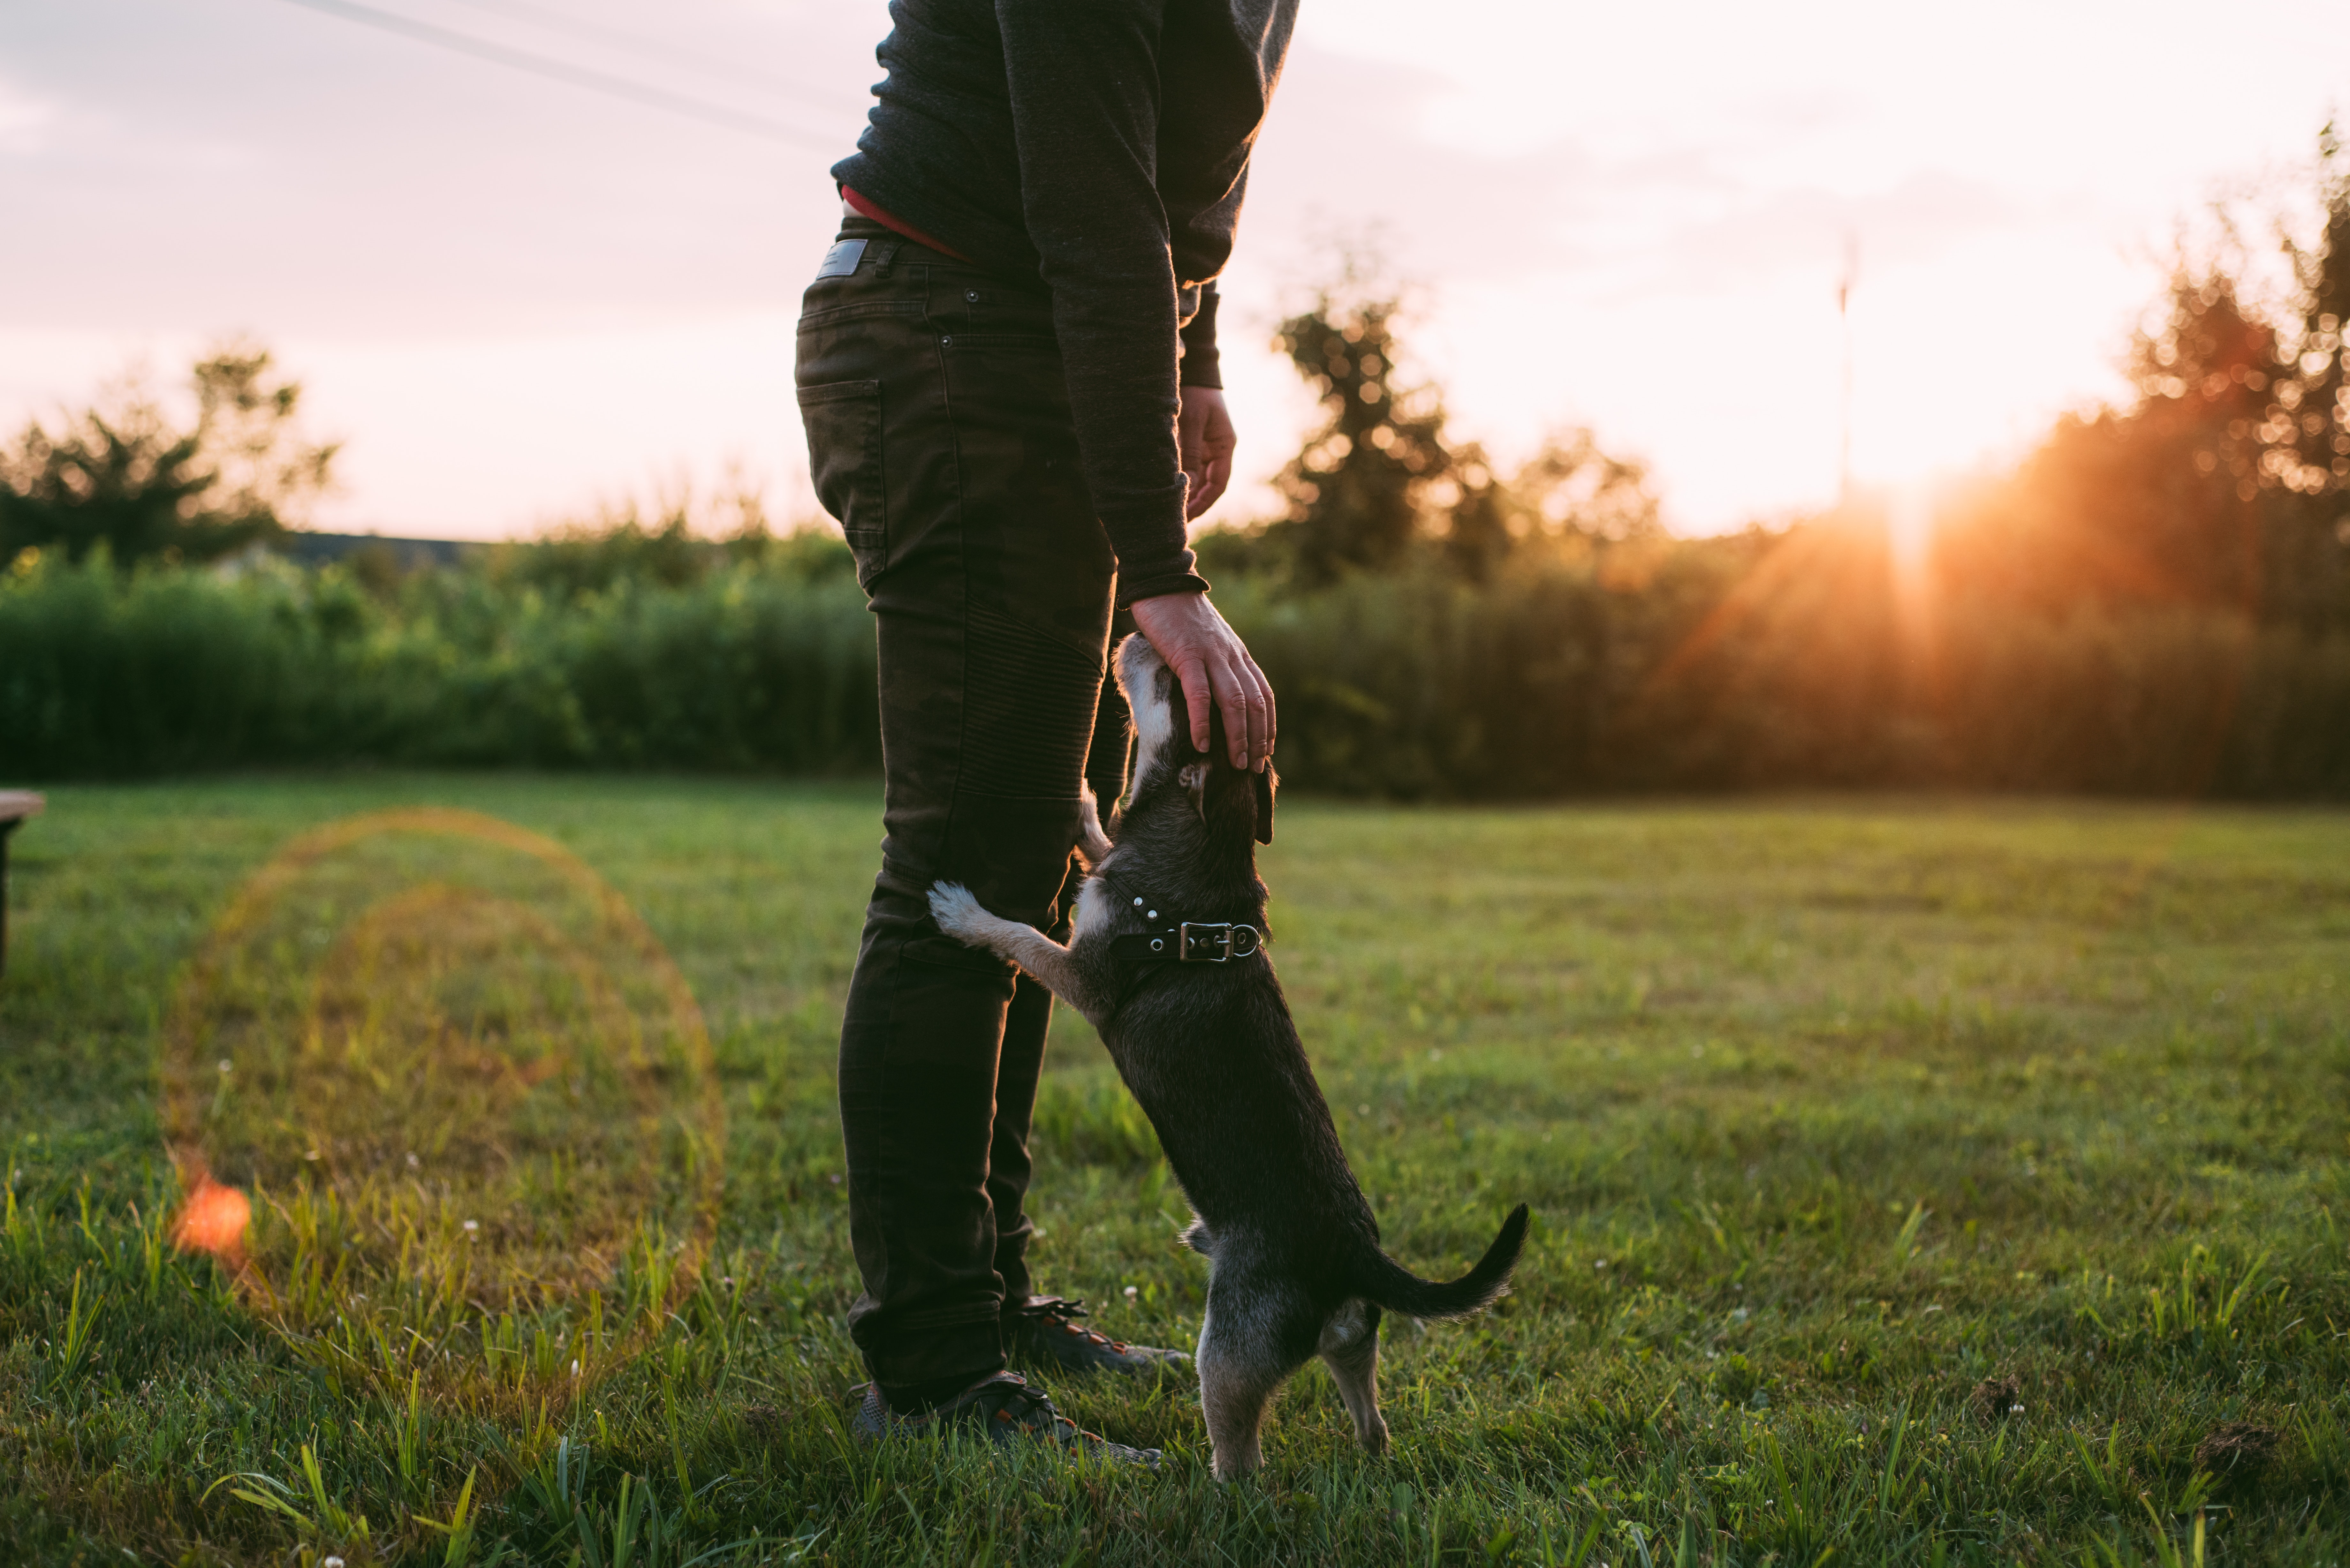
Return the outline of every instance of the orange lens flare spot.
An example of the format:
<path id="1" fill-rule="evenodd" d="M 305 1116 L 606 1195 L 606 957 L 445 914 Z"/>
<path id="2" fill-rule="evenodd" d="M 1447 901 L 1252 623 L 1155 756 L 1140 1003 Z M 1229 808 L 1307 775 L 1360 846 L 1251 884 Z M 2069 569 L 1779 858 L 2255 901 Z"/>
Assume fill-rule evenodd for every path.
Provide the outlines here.
<path id="1" fill-rule="evenodd" d="M 252 1214 L 249 1200 L 239 1188 L 217 1182 L 208 1174 L 200 1177 L 174 1229 L 174 1243 L 182 1251 L 207 1252 L 224 1261 L 236 1262 L 243 1257 L 244 1237 Z"/>

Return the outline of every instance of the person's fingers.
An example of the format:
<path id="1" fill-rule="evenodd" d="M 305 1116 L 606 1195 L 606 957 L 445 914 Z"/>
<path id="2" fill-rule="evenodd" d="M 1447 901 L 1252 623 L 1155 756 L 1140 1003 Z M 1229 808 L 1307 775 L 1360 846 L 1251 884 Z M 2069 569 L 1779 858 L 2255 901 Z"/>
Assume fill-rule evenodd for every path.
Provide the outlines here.
<path id="1" fill-rule="evenodd" d="M 1261 766 L 1273 751 L 1274 743 L 1274 711 L 1271 687 L 1253 660 L 1247 660 L 1247 669 L 1257 688 L 1257 726 L 1254 744 L 1250 762 L 1252 767 Z"/>
<path id="2" fill-rule="evenodd" d="M 1186 649 L 1178 652 L 1171 661 L 1185 696 L 1193 749 L 1204 752 L 1209 742 L 1210 711 L 1215 696 L 1207 662 L 1200 650 Z"/>
<path id="3" fill-rule="evenodd" d="M 1250 676 L 1237 645 L 1228 652 L 1228 660 L 1218 665 L 1218 706 L 1222 713 L 1230 758 L 1236 769 L 1250 769 L 1261 745 L 1264 721 L 1263 699 L 1256 682 Z"/>
<path id="4" fill-rule="evenodd" d="M 1178 427 L 1180 462 L 1189 482 L 1186 520 L 1195 519 L 1213 505 L 1229 486 L 1237 436 L 1221 390 L 1186 388 L 1179 408 Z"/>
<path id="5" fill-rule="evenodd" d="M 1204 416 L 1188 399 L 1179 411 L 1177 429 L 1179 460 L 1181 469 L 1196 488 L 1201 479 L 1210 456 Z"/>
<path id="6" fill-rule="evenodd" d="M 1265 691 L 1243 649 L 1236 649 L 1235 673 L 1247 709 L 1247 732 L 1242 753 L 1235 764 L 1245 770 L 1253 768 L 1263 753 L 1266 742 Z"/>
<path id="7" fill-rule="evenodd" d="M 1185 470 L 1191 481 L 1186 512 L 1188 521 L 1196 519 L 1215 504 L 1228 487 L 1232 465 L 1229 452 L 1186 454 Z"/>
<path id="8" fill-rule="evenodd" d="M 1253 756 L 1253 762 L 1260 764 L 1274 753 L 1277 738 L 1277 704 L 1271 684 L 1253 658 L 1243 650 L 1243 658 L 1247 670 L 1255 682 L 1261 694 L 1263 705 L 1263 745 Z"/>
<path id="9" fill-rule="evenodd" d="M 1247 704 L 1242 681 L 1234 665 L 1226 662 L 1218 664 L 1217 698 L 1222 719 L 1228 755 L 1235 767 L 1243 766 L 1241 759 L 1245 751 L 1247 730 Z"/>

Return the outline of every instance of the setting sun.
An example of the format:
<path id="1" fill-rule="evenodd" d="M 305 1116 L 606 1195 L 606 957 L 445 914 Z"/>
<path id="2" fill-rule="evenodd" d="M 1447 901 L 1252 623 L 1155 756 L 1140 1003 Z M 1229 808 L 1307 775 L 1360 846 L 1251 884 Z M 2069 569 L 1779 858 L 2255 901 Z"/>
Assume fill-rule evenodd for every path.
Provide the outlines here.
<path id="1" fill-rule="evenodd" d="M 1672 527 L 1707 533 L 1829 505 L 1837 495 L 1841 360 L 1835 288 L 1856 239 L 1854 477 L 1895 485 L 2018 455 L 2054 414 L 2121 390 L 2115 368 L 2173 230 L 2219 189 L 2298 157 L 2350 68 L 2350 32 L 2317 0 L 2270 13 L 2283 51 L 2189 5 L 1995 5 L 1944 16 L 1825 0 L 1769 12 L 1716 3 L 1663 12 L 1474 0 L 1430 30 L 1421 6 L 1309 5 L 1256 157 L 1242 245 L 1225 279 L 1225 369 L 1241 435 L 1237 484 L 1210 522 L 1261 518 L 1309 410 L 1266 337 L 1349 244 L 1376 249 L 1411 293 L 1413 372 L 1441 386 L 1460 428 L 1511 461 L 1568 421 L 1649 462 Z M 567 10 L 400 0 L 417 26 L 691 101 L 702 119 L 288 5 L 175 14 L 109 0 L 0 22 L 0 154 L 24 207 L 88 214 L 14 235 L 15 317 L 0 312 L 0 410 L 15 420 L 82 395 L 136 359 L 159 371 L 226 332 L 259 333 L 306 379 L 319 431 L 348 442 L 324 525 L 435 536 L 512 535 L 615 496 L 741 471 L 766 486 L 775 516 L 815 516 L 788 371 L 795 303 L 838 215 L 827 169 L 856 140 L 886 16 L 879 0 L 669 8 L 658 47 L 630 47 L 637 13 L 612 3 Z M 274 62 L 235 95 L 210 90 L 249 59 Z M 148 235 L 176 234 L 173 265 L 149 266 Z M 82 196 L 90 167 L 115 183 L 99 207 Z"/>

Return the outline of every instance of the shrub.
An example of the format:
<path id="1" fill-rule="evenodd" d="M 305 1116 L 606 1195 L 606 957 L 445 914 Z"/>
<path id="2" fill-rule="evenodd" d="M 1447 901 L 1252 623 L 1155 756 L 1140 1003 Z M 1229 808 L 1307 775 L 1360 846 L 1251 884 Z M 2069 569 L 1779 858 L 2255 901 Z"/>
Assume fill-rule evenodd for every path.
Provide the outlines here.
<path id="1" fill-rule="evenodd" d="M 1898 614 L 1879 548 L 1860 538 L 1800 531 L 1665 544 L 1510 571 L 1481 585 L 1440 570 L 1352 575 L 1312 594 L 1286 594 L 1263 578 L 1226 577 L 1217 596 L 1280 694 L 1284 778 L 1305 789 L 1401 798 L 1507 800 L 1592 792 L 1937 784 L 2012 790 L 2268 796 L 2350 796 L 2350 635 L 2259 623 L 2224 608 L 2084 604 L 2051 611 L 1986 600 L 1947 600 L 1921 629 Z M 421 573 L 372 594 L 345 571 L 266 564 L 241 574 L 26 559 L 0 582 L 0 773 L 25 779 L 133 775 L 221 767 L 354 762 L 839 774 L 879 768 L 874 638 L 859 591 L 823 550 L 804 545 L 724 560 L 678 584 L 625 576 L 566 597 L 485 568 Z"/>
<path id="2" fill-rule="evenodd" d="M 565 604 L 467 572 L 422 574 L 381 602 L 335 567 L 308 574 L 271 562 L 239 576 L 152 568 L 120 573 L 101 560 L 78 566 L 30 561 L 0 586 L 0 767 L 21 778 L 122 776 L 218 767 L 368 761 L 439 764 L 768 769 L 805 773 L 869 770 L 879 763 L 872 632 L 852 582 L 752 566 L 734 566 L 673 588 L 624 584 Z"/>

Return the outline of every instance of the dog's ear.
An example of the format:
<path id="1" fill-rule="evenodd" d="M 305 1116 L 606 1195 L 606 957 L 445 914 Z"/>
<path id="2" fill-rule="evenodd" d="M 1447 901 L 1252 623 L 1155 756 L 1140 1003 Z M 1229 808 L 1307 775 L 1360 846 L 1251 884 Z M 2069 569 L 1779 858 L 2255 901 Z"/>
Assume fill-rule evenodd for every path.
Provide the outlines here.
<path id="1" fill-rule="evenodd" d="M 1262 844 L 1270 845 L 1274 839 L 1274 810 L 1276 778 L 1269 759 L 1263 769 L 1253 775 L 1255 800 L 1255 838 Z"/>
<path id="2" fill-rule="evenodd" d="M 1196 811 L 1204 824 L 1206 819 L 1205 802 L 1206 792 L 1212 770 L 1211 763 L 1203 761 L 1191 763 L 1179 770 L 1178 780 L 1188 794 Z"/>

